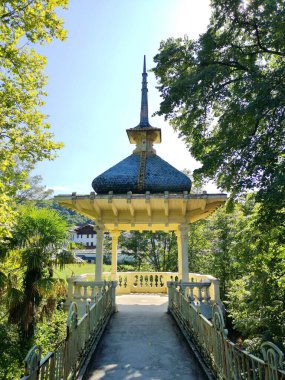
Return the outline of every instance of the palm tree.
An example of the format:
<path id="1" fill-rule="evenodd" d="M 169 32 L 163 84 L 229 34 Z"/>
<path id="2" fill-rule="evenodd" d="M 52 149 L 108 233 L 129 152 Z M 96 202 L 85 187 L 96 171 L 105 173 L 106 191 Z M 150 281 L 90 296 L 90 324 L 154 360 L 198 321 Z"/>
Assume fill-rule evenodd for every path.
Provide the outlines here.
<path id="1" fill-rule="evenodd" d="M 65 288 L 60 280 L 53 277 L 53 265 L 58 262 L 63 263 L 59 258 L 63 248 L 66 244 L 67 236 L 67 224 L 65 220 L 53 210 L 47 209 L 41 209 L 29 206 L 23 206 L 20 210 L 12 235 L 11 248 L 17 249 L 19 253 L 21 276 L 15 273 L 10 276 L 8 281 L 7 298 L 9 314 L 9 321 L 19 325 L 23 338 L 26 341 L 33 336 L 36 320 L 45 313 L 49 313 L 53 311 L 56 305 L 57 296 L 63 295 Z"/>

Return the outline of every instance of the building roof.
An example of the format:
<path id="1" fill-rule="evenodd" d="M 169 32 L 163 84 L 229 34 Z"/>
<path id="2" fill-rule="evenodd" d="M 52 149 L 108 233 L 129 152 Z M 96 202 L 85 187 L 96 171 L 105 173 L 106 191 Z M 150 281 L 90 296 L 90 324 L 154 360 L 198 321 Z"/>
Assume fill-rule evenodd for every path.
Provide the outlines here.
<path id="1" fill-rule="evenodd" d="M 143 185 L 140 189 L 139 187 L 138 180 L 138 175 L 140 168 L 141 160 L 141 156 L 137 154 L 132 154 L 94 179 L 92 185 L 97 194 L 106 194 L 111 191 L 115 194 L 122 194 L 130 191 L 135 194 L 141 194 L 147 191 L 154 193 L 162 193 L 166 191 L 173 193 L 182 193 L 185 191 L 189 192 L 191 188 L 191 181 L 188 177 L 158 156 L 156 155 L 148 155 L 145 160 L 145 169 Z"/>
<path id="2" fill-rule="evenodd" d="M 146 62 L 144 55 L 144 60 L 142 78 L 142 87 L 140 121 L 139 125 L 133 128 L 128 129 L 127 132 L 131 144 L 136 144 L 136 148 L 132 154 L 97 177 L 92 181 L 92 186 L 97 194 L 107 194 L 112 191 L 115 194 L 123 194 L 129 192 L 136 194 L 141 194 L 147 191 L 154 193 L 162 193 L 166 191 L 170 193 L 182 193 L 185 191 L 189 192 L 191 189 L 191 180 L 183 173 L 178 170 L 158 156 L 153 148 L 153 144 L 161 143 L 161 132 L 160 128 L 154 128 L 149 123 L 148 114 L 147 81 Z"/>
<path id="3" fill-rule="evenodd" d="M 96 234 L 95 225 L 89 224 L 84 224 L 86 225 L 77 226 L 72 230 L 75 232 L 81 234 L 89 234 L 91 233 Z"/>

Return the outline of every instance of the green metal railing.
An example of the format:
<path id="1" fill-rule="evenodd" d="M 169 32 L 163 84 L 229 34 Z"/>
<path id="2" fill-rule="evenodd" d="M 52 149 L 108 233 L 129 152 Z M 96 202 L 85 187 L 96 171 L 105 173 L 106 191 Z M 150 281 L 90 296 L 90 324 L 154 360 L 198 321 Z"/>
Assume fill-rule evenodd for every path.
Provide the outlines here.
<path id="1" fill-rule="evenodd" d="M 76 378 L 85 365 L 86 359 L 94 350 L 100 338 L 111 315 L 115 310 L 115 296 L 116 282 L 110 282 L 108 283 L 102 283 L 100 287 L 100 291 L 95 304 L 86 303 L 86 311 L 82 318 L 78 320 L 78 313 L 77 304 L 73 302 L 70 306 L 67 321 L 67 334 L 66 338 L 58 347 L 54 352 L 48 354 L 41 360 L 41 347 L 35 346 L 30 350 L 25 359 L 25 376 L 20 380 L 66 380 Z"/>
<path id="2" fill-rule="evenodd" d="M 187 283 L 180 287 L 179 283 L 169 282 L 168 287 L 169 302 L 168 309 L 173 316 L 187 340 L 199 353 L 203 360 L 211 370 L 214 379 L 239 380 L 280 380 L 285 378 L 284 354 L 277 346 L 270 342 L 264 343 L 261 348 L 261 358 L 257 357 L 244 350 L 241 349 L 227 338 L 227 333 L 221 308 L 216 304 L 212 305 L 212 315 L 211 322 L 200 312 L 204 305 L 191 302 L 191 297 L 187 297 Z"/>

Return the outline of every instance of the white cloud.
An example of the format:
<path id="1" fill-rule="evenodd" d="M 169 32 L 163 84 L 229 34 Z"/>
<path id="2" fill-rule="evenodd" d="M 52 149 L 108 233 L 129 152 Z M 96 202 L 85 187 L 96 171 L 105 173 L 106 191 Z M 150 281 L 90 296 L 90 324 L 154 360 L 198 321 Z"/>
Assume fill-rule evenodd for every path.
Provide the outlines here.
<path id="1" fill-rule="evenodd" d="M 68 192 L 72 191 L 69 187 L 54 185 L 56 186 L 48 186 L 47 188 L 50 190 L 52 190 L 56 192 L 58 191 L 59 192 Z"/>
<path id="2" fill-rule="evenodd" d="M 82 184 L 72 184 L 69 186 L 65 186 L 57 185 L 47 186 L 47 188 L 53 190 L 55 193 L 55 195 L 60 194 L 70 194 L 74 192 L 75 192 L 78 194 L 89 194 L 92 189 L 90 186 L 82 186 Z"/>

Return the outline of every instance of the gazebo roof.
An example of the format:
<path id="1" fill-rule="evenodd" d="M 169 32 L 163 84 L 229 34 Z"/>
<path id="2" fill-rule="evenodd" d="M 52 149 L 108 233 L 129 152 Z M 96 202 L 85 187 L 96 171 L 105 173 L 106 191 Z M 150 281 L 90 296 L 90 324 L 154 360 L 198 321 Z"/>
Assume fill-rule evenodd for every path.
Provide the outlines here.
<path id="1" fill-rule="evenodd" d="M 94 179 L 92 186 L 97 194 L 105 194 L 112 190 L 114 194 L 123 194 L 130 191 L 137 194 L 145 193 L 146 191 L 150 191 L 152 193 L 162 193 L 167 190 L 170 193 L 183 193 L 183 191 L 189 192 L 191 188 L 191 181 L 188 177 L 168 163 L 156 155 L 149 155 L 145 157 L 144 180 L 141 187 L 138 186 L 138 174 L 140 170 L 141 158 L 139 154 L 132 154 Z"/>
<path id="2" fill-rule="evenodd" d="M 149 191 L 152 193 L 162 193 L 166 191 L 173 194 L 191 191 L 191 180 L 183 173 L 178 170 L 158 156 L 153 148 L 153 144 L 161 143 L 161 132 L 160 128 L 154 128 L 149 124 L 148 113 L 147 81 L 146 62 L 144 56 L 144 61 L 142 77 L 142 87 L 140 121 L 139 125 L 133 128 L 127 129 L 127 133 L 131 144 L 136 144 L 136 148 L 132 154 L 103 173 L 94 179 L 92 183 L 93 188 L 97 194 L 108 194 L 109 190 L 116 194 L 121 194 L 129 192 L 140 194 Z"/>
<path id="3" fill-rule="evenodd" d="M 161 132 L 159 128 L 153 128 L 148 121 L 147 86 L 147 79 L 146 67 L 144 58 L 140 123 L 137 127 L 126 130 L 131 143 L 136 144 L 136 148 L 132 154 L 95 178 L 92 183 L 94 191 L 88 195 L 76 195 L 76 193 L 55 196 L 55 200 L 63 206 L 75 210 L 84 215 L 95 220 L 98 228 L 109 231 L 116 230 L 123 230 L 127 231 L 134 230 L 169 231 L 178 230 L 179 226 L 191 223 L 207 217 L 219 207 L 224 204 L 227 198 L 227 194 L 189 194 L 191 187 L 191 179 L 158 156 L 153 148 L 153 144 L 161 143 Z"/>

